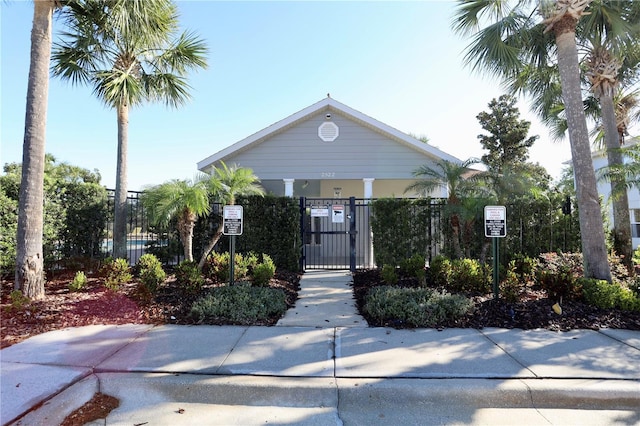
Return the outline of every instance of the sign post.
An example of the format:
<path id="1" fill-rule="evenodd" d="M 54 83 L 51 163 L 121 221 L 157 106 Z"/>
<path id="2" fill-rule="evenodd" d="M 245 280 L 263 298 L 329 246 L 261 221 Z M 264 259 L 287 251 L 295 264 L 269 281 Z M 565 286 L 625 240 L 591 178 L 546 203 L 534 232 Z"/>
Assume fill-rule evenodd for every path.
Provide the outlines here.
<path id="1" fill-rule="evenodd" d="M 242 235 L 243 227 L 243 207 L 239 205 L 225 205 L 223 208 L 223 235 L 230 235 L 230 258 L 229 262 L 230 272 L 229 284 L 233 286 L 235 271 L 235 237 L 238 235 Z"/>
<path id="2" fill-rule="evenodd" d="M 494 299 L 497 299 L 499 294 L 499 248 L 498 239 L 506 236 L 506 206 L 484 206 L 485 237 L 492 237 L 493 270 L 493 285 Z"/>

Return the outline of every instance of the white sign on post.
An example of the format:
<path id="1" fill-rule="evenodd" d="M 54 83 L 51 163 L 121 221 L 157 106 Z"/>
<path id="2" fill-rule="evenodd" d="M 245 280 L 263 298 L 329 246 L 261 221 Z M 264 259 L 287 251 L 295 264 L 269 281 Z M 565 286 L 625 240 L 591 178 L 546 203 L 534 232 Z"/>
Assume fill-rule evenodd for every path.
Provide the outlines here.
<path id="1" fill-rule="evenodd" d="M 485 230 L 485 237 L 506 237 L 506 206 L 485 206 L 484 210 Z"/>
<path id="2" fill-rule="evenodd" d="M 332 222 L 335 223 L 344 223 L 344 214 L 345 206 L 343 205 L 332 205 Z"/>
<path id="3" fill-rule="evenodd" d="M 243 225 L 243 207 L 239 205 L 225 205 L 223 208 L 223 235 L 242 235 Z"/>

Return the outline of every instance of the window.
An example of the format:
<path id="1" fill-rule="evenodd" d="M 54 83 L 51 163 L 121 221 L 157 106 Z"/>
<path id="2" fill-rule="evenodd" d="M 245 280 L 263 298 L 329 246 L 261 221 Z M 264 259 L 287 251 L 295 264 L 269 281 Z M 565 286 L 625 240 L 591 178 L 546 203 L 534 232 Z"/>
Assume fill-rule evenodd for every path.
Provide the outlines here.
<path id="1" fill-rule="evenodd" d="M 640 209 L 632 209 L 631 212 L 631 219 L 632 237 L 635 238 L 640 238 Z"/>

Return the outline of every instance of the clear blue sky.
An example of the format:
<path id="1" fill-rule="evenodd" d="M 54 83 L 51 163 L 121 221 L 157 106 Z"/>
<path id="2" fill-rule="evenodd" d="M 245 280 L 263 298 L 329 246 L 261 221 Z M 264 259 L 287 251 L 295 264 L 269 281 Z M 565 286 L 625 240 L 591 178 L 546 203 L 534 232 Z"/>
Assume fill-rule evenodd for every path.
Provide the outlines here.
<path id="1" fill-rule="evenodd" d="M 474 74 L 462 64 L 463 50 L 468 43 L 450 30 L 454 3 L 450 1 L 382 2 L 262 2 L 178 1 L 182 26 L 199 34 L 209 45 L 209 69 L 191 75 L 192 102 L 175 111 L 160 104 L 148 104 L 131 111 L 129 126 L 129 189 L 137 190 L 148 184 L 158 184 L 173 178 L 193 178 L 198 161 L 320 100 L 330 93 L 333 98 L 403 132 L 428 137 L 431 144 L 461 159 L 482 156 L 483 150 L 476 136 L 483 132 L 475 116 L 488 109 L 488 103 L 502 94 L 498 81 Z M 88 87 L 75 87 L 52 77 L 50 84 L 47 141 L 47 151 L 61 161 L 101 172 L 103 184 L 110 188 L 115 186 L 117 132 L 116 113 L 96 100 Z M 31 0 L 8 0 L 0 2 L 1 46 L 0 56 L 1 108 L 1 164 L 21 161 L 33 5 Z M 531 133 L 541 137 L 530 151 L 530 160 L 542 164 L 553 177 L 558 177 L 565 161 L 570 159 L 569 142 L 552 142 L 547 132 L 529 112 L 527 103 L 519 103 L 522 117 L 533 122 Z M 61 29 L 60 22 L 55 22 L 54 29 Z"/>

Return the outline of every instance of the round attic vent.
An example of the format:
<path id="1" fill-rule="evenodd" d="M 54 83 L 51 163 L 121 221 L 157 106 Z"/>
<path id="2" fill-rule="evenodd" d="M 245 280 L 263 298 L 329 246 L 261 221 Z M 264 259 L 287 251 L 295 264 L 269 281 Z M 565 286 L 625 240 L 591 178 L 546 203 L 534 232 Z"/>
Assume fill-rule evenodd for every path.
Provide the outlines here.
<path id="1" fill-rule="evenodd" d="M 318 129 L 318 135 L 320 139 L 326 142 L 332 142 L 338 138 L 339 134 L 339 128 L 335 123 L 331 122 L 323 122 Z"/>

